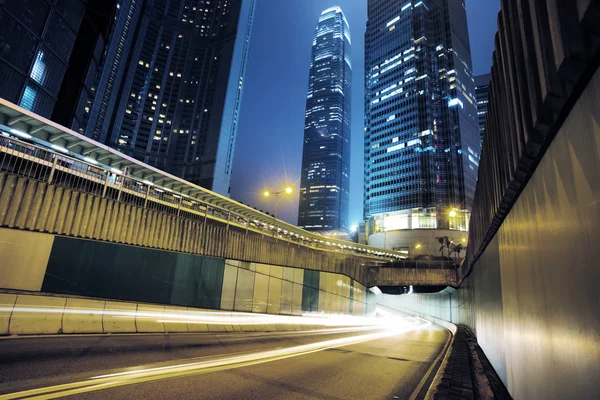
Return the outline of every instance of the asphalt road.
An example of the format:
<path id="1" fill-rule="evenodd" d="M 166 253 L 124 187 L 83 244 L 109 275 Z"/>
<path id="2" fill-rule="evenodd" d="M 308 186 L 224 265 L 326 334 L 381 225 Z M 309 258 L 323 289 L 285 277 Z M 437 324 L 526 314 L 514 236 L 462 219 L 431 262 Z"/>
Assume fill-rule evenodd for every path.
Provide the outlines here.
<path id="1" fill-rule="evenodd" d="M 64 336 L 60 337 L 10 338 L 0 339 L 0 400 L 22 398 L 40 399 L 57 398 L 92 399 L 413 399 L 419 384 L 423 385 L 422 395 L 430 383 L 423 378 L 446 344 L 449 334 L 446 330 L 418 319 L 405 318 L 405 324 L 397 328 L 370 328 L 291 332 L 204 334 Z"/>

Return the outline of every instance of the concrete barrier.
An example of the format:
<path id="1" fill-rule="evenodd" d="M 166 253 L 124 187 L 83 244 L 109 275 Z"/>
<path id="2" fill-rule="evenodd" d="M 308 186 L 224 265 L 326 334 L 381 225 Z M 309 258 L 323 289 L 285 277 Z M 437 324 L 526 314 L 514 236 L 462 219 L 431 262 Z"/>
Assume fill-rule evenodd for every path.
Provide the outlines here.
<path id="1" fill-rule="evenodd" d="M 290 319 L 289 323 L 278 319 L 270 323 L 262 318 L 262 314 L 250 313 L 243 317 L 244 321 L 235 321 L 239 313 L 171 306 L 111 301 L 40 294 L 20 293 L 0 293 L 0 335 L 82 334 L 121 333 L 210 333 L 243 332 L 264 332 L 310 330 L 325 329 L 325 326 L 312 323 L 300 323 L 297 316 L 281 317 Z M 221 322 L 218 318 L 233 317 L 232 323 Z M 256 321 L 251 320 L 256 316 Z"/>
<path id="2" fill-rule="evenodd" d="M 14 307 L 10 320 L 9 329 L 10 334 L 24 335 L 27 334 L 55 334 L 62 333 L 62 322 L 65 305 L 67 299 L 63 297 L 37 296 L 28 295 L 18 295 Z"/>
<path id="3" fill-rule="evenodd" d="M 103 325 L 104 333 L 136 333 L 137 331 L 135 320 L 135 315 L 137 308 L 137 303 L 132 303 L 120 302 L 106 301 L 103 317 Z"/>
<path id="4" fill-rule="evenodd" d="M 62 328 L 63 333 L 103 333 L 103 317 L 105 306 L 105 301 L 97 300 L 80 299 L 72 298 L 67 298 L 63 315 Z"/>
<path id="5" fill-rule="evenodd" d="M 188 315 L 188 309 L 185 307 L 168 307 L 168 310 L 165 306 L 165 313 L 169 312 L 169 316 L 163 320 L 165 332 L 170 333 L 185 333 L 189 332 L 187 323 Z"/>
<path id="6" fill-rule="evenodd" d="M 142 304 L 138 304 L 135 319 L 138 334 L 142 332 L 155 333 L 166 333 L 164 322 L 165 306 L 159 306 Z"/>
<path id="7" fill-rule="evenodd" d="M 11 316 L 13 311 L 17 296 L 16 294 L 6 294 L 0 293 L 0 335 L 4 335 L 8 334 L 9 330 L 9 324 Z"/>

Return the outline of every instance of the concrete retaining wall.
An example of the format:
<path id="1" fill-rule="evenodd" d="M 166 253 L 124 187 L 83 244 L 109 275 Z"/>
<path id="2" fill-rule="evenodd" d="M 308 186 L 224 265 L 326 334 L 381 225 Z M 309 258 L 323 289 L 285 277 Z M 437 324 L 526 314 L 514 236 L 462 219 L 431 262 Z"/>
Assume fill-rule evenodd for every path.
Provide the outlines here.
<path id="1" fill-rule="evenodd" d="M 24 290 L 98 298 L 109 300 L 153 303 L 162 305 L 271 314 L 298 315 L 305 313 L 317 313 L 362 315 L 366 313 L 366 287 L 346 276 L 327 272 L 246 262 L 171 252 L 97 241 L 63 237 L 46 234 L 0 228 L 0 243 L 5 243 L 7 259 L 0 269 L 0 289 Z M 163 331 L 162 327 L 156 326 L 148 330 Z M 65 332 L 72 328 L 68 319 Z M 23 253 L 9 257 L 16 250 Z"/>

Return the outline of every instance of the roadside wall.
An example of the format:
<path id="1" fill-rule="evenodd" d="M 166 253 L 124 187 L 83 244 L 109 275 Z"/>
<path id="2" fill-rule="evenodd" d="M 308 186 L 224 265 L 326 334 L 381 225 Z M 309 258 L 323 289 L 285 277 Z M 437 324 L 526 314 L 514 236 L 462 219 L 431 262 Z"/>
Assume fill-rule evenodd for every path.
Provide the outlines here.
<path id="1" fill-rule="evenodd" d="M 363 315 L 366 310 L 366 290 L 364 286 L 344 275 L 326 272 L 246 262 L 153 249 L 18 230 L 0 228 L 0 288 L 72 295 L 107 299 L 213 309 L 289 315 L 300 315 L 304 313 L 326 313 Z"/>
<path id="2" fill-rule="evenodd" d="M 597 381 L 600 373 L 600 259 L 600 72 L 597 71 L 548 149 L 533 175 L 493 238 L 474 265 L 471 273 L 458 289 L 447 289 L 440 293 L 424 295 L 380 296 L 381 303 L 409 309 L 470 327 L 476 334 L 478 342 L 511 394 L 516 399 L 535 399 L 600 398 L 600 388 Z"/>

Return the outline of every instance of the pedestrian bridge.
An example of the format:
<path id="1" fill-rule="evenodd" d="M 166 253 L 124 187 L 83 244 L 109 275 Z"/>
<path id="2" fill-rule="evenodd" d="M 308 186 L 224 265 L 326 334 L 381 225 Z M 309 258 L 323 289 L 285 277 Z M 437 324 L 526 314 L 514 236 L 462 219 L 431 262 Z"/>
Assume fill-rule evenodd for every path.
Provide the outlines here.
<path id="1" fill-rule="evenodd" d="M 404 263 L 405 253 L 380 249 L 327 237 L 306 231 L 240 203 L 156 169 L 0 99 L 0 227 L 64 236 L 247 262 L 298 268 L 342 274 L 366 286 L 451 285 L 456 284 L 456 265 L 452 262 L 416 262 Z M 18 260 L 24 259 L 13 252 L 31 253 L 22 242 L 19 248 L 1 247 L 2 257 L 13 260 L 16 268 L 23 269 Z"/>

